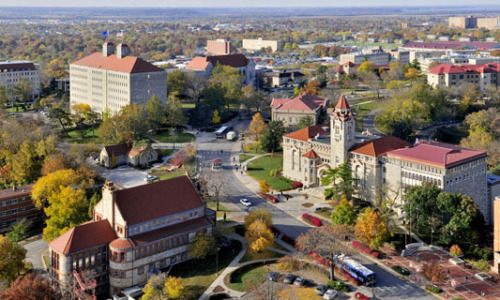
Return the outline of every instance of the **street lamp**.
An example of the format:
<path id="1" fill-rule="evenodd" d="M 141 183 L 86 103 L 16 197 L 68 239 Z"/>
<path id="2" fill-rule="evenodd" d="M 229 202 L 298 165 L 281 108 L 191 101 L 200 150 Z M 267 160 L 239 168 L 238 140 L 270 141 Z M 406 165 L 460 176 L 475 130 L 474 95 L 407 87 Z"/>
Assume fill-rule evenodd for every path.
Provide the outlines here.
<path id="1" fill-rule="evenodd" d="M 220 247 L 217 247 L 216 254 L 216 274 L 218 277 L 218 252 L 220 251 Z"/>

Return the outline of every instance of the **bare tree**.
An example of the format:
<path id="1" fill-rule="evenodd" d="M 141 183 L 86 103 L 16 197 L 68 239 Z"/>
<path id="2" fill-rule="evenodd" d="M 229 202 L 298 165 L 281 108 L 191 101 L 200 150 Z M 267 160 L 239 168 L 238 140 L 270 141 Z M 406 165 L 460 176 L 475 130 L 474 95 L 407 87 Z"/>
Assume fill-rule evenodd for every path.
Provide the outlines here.
<path id="1" fill-rule="evenodd" d="M 199 101 L 202 92 L 206 85 L 206 79 L 202 76 L 197 75 L 195 72 L 186 72 L 185 75 L 185 80 L 186 88 L 190 97 L 195 100 Z"/>
<path id="2" fill-rule="evenodd" d="M 216 210 L 219 211 L 219 203 L 224 201 L 223 191 L 226 185 L 226 181 L 221 173 L 213 172 L 207 172 L 202 178 L 203 181 L 206 182 L 206 194 L 210 200 L 216 202 Z"/>

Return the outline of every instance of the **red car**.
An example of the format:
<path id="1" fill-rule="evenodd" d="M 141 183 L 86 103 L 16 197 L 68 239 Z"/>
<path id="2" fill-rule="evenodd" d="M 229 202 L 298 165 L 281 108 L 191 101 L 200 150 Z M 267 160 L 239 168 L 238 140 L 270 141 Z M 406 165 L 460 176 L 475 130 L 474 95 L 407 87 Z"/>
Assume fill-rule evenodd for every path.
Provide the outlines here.
<path id="1" fill-rule="evenodd" d="M 357 299 L 364 300 L 369 300 L 370 298 L 365 295 L 364 294 L 360 292 L 356 292 L 355 294 L 355 298 Z"/>
<path id="2" fill-rule="evenodd" d="M 277 197 L 272 196 L 274 195 L 266 194 L 265 196 L 266 200 L 271 202 L 273 203 L 277 203 L 279 202 Z"/>

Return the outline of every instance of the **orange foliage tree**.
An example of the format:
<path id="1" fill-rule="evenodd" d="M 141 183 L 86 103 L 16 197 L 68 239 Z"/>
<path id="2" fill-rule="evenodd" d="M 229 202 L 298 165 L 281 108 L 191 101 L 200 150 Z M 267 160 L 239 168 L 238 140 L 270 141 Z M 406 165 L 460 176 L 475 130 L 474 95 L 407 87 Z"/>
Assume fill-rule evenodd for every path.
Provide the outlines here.
<path id="1" fill-rule="evenodd" d="M 370 208 L 367 208 L 364 213 L 360 214 L 357 222 L 355 226 L 355 233 L 357 238 L 362 242 L 369 245 L 373 249 L 377 249 L 381 247 L 389 237 L 389 231 L 385 222 L 382 217 L 382 213 L 375 211 Z"/>

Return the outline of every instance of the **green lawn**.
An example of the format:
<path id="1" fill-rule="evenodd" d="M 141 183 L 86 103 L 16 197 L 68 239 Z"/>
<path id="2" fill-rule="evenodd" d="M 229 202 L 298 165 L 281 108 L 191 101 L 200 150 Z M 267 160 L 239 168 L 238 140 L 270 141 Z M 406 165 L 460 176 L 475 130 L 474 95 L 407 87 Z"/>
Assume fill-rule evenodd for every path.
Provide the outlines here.
<path id="1" fill-rule="evenodd" d="M 211 255 L 202 260 L 190 260 L 174 266 L 169 274 L 169 275 L 183 278 L 186 289 L 185 299 L 198 299 L 208 287 L 215 279 L 217 277 L 216 272 L 216 255 Z M 219 274 L 224 270 L 231 261 L 241 250 L 242 244 L 238 241 L 232 241 L 232 248 L 224 248 L 219 251 L 218 259 L 219 265 Z"/>
<path id="2" fill-rule="evenodd" d="M 264 250 L 260 252 L 257 252 L 253 250 L 247 245 L 247 247 L 246 251 L 244 255 L 240 260 L 239 262 L 241 263 L 255 260 L 264 259 L 279 258 L 284 256 L 284 254 L 278 253 L 268 249 Z M 274 248 L 285 251 L 288 251 L 276 242 L 275 241 L 271 247 Z"/>
<path id="3" fill-rule="evenodd" d="M 260 144 L 261 143 L 252 142 L 254 143 L 245 143 L 244 148 L 245 152 L 248 153 L 258 154 L 262 154 L 266 153 L 262 148 Z"/>
<path id="4" fill-rule="evenodd" d="M 186 143 L 191 142 L 195 140 L 195 136 L 189 133 L 185 132 L 178 132 L 175 136 L 171 136 L 169 131 L 165 131 L 154 136 L 154 139 L 160 141 L 158 142 L 173 143 Z"/>
<path id="5" fill-rule="evenodd" d="M 268 268 L 259 264 L 245 266 L 239 269 L 235 270 L 233 274 L 229 275 L 230 277 L 228 287 L 235 290 L 242 291 L 250 291 L 258 285 L 265 280 L 268 274 Z"/>
<path id="6" fill-rule="evenodd" d="M 167 157 L 171 155 L 175 152 L 176 152 L 176 149 L 161 149 L 162 155 L 165 157 Z"/>
<path id="7" fill-rule="evenodd" d="M 231 213 L 229 209 L 224 206 L 223 203 L 219 202 L 219 209 L 217 212 L 217 218 L 223 218 L 224 211 L 225 213 L 226 211 L 226 216 L 227 218 L 230 214 Z M 207 207 L 213 210 L 216 210 L 216 202 L 214 201 L 210 201 L 212 202 L 207 202 Z"/>
<path id="8" fill-rule="evenodd" d="M 94 131 L 94 138 L 93 135 L 92 128 L 86 129 L 85 131 L 85 135 L 82 137 L 80 133 L 81 132 L 74 129 L 68 131 L 69 137 L 69 138 L 65 136 L 64 131 L 61 131 L 61 135 L 63 135 L 63 138 L 65 142 L 72 143 L 84 144 L 91 143 L 98 143 L 99 139 L 97 133 L 97 126 Z"/>
<path id="9" fill-rule="evenodd" d="M 239 162 L 241 163 L 249 159 L 254 157 L 254 155 L 242 154 L 240 154 L 239 157 Z"/>
<path id="10" fill-rule="evenodd" d="M 322 207 L 321 210 L 316 210 L 315 213 L 325 218 L 330 219 L 333 209 L 329 207 Z"/>
<path id="11" fill-rule="evenodd" d="M 363 130 L 363 126 L 362 122 L 365 115 L 371 111 L 379 105 L 376 100 L 373 100 L 373 102 L 366 103 L 360 102 L 364 104 L 358 105 L 352 105 L 355 109 L 356 115 L 356 131 L 360 132 Z"/>
<path id="12" fill-rule="evenodd" d="M 274 177 L 270 176 L 270 171 L 282 165 L 282 154 L 275 154 L 274 157 L 268 156 L 264 156 L 253 161 L 248 164 L 247 173 L 253 178 L 258 181 L 264 180 L 270 185 L 271 189 L 279 191 L 282 190 L 287 190 L 291 188 L 292 181 L 286 178 L 282 177 Z"/>
<path id="13" fill-rule="evenodd" d="M 193 174 L 195 167 L 195 162 L 193 157 L 191 160 L 187 162 L 180 168 L 176 171 L 171 172 L 167 172 L 166 169 L 167 166 L 163 167 L 164 166 L 153 169 L 150 173 L 150 175 L 157 176 L 158 176 L 160 180 L 162 180 L 174 178 L 182 176 L 184 176 L 187 171 L 189 174 Z"/>

